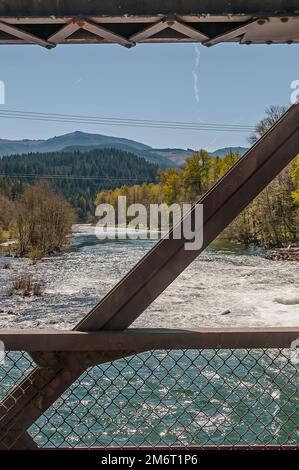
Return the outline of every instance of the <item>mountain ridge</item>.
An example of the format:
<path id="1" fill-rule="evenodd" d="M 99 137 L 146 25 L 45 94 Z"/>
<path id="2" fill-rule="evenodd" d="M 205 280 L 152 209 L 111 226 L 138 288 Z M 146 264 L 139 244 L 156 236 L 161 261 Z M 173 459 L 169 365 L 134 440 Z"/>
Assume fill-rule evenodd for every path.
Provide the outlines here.
<path id="1" fill-rule="evenodd" d="M 93 149 L 114 148 L 132 153 L 162 167 L 179 167 L 183 165 L 186 158 L 195 152 L 191 149 L 169 148 L 155 148 L 131 139 L 100 134 L 90 133 L 79 131 L 74 132 L 52 137 L 48 139 L 24 139 L 18 140 L 0 139 L 0 157 L 18 154 L 41 153 L 60 151 L 73 151 L 78 150 L 82 152 L 93 150 Z M 209 153 L 212 156 L 223 156 L 230 151 L 239 151 L 243 154 L 247 149 L 243 147 L 227 147 Z"/>

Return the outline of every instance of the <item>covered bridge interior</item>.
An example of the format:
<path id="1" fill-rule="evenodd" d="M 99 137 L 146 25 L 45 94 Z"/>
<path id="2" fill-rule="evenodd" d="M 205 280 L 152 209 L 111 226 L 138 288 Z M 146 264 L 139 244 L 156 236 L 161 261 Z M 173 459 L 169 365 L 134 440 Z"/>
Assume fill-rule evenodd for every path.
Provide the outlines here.
<path id="1" fill-rule="evenodd" d="M 196 251 L 184 251 L 184 240 L 162 239 L 92 310 L 76 327 L 73 332 L 0 331 L 0 336 L 11 350 L 27 351 L 37 365 L 19 384 L 12 388 L 0 404 L 0 447 L 8 449 L 37 448 L 36 444 L 27 430 L 62 394 L 90 366 L 160 347 L 171 348 L 186 347 L 217 348 L 287 347 L 298 335 L 298 329 L 234 331 L 214 331 L 198 330 L 193 332 L 157 331 L 128 331 L 129 326 L 266 186 L 299 152 L 299 104 L 292 107 L 264 137 L 246 153 L 216 185 L 198 201 L 204 209 L 203 234 L 203 247 Z M 155 0 L 47 0 L 0 0 L 0 44 L 20 44 L 37 45 L 51 49 L 60 44 L 117 44 L 129 48 L 141 43 L 198 42 L 206 46 L 212 46 L 226 42 L 245 44 L 299 44 L 299 6 L 296 0 L 241 1 L 213 0 L 166 0 L 162 2 Z M 185 217 L 193 219 L 197 205 Z"/>

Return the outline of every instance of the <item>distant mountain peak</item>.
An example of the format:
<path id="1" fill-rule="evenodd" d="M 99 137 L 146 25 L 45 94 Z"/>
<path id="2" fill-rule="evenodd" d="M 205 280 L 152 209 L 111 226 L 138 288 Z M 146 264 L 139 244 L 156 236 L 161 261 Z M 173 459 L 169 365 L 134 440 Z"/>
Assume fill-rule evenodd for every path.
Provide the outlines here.
<path id="1" fill-rule="evenodd" d="M 82 152 L 97 148 L 101 149 L 106 148 L 114 148 L 132 153 L 162 167 L 181 167 L 185 162 L 186 158 L 194 153 L 193 149 L 167 148 L 154 148 L 139 142 L 125 138 L 93 133 L 84 132 L 76 129 L 75 131 L 47 139 L 34 140 L 26 139 L 13 141 L 13 140 L 0 139 L 0 157 L 7 155 L 32 153 L 37 152 L 42 153 L 59 151 L 63 150 L 72 151 L 78 150 Z M 209 155 L 216 156 L 223 156 L 230 151 L 239 152 L 242 154 L 247 150 L 243 147 L 229 147 L 214 151 Z"/>
<path id="2" fill-rule="evenodd" d="M 218 156 L 223 157 L 229 153 L 231 152 L 235 153 L 239 153 L 242 155 L 249 149 L 247 148 L 238 146 L 236 147 L 227 147 L 218 149 L 213 152 L 209 152 L 210 155 L 215 157 Z"/>
<path id="3" fill-rule="evenodd" d="M 80 131 L 76 130 L 72 132 L 47 139 L 33 140 L 28 139 L 18 140 L 8 140 L 0 139 L 0 157 L 16 154 L 25 154 L 37 152 L 42 153 L 60 151 L 64 150 L 73 151 L 77 149 L 83 152 L 97 148 L 101 149 L 106 148 L 113 148 L 132 153 L 146 160 L 162 167 L 170 167 L 177 166 L 164 156 L 152 151 L 152 147 L 130 139 Z"/>

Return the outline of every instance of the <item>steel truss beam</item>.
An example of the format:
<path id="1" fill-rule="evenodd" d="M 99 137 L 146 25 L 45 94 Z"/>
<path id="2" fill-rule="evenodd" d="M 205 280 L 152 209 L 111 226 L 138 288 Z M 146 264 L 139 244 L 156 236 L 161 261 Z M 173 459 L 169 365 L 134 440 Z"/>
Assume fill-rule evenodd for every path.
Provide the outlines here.
<path id="1" fill-rule="evenodd" d="M 49 49 L 55 47 L 55 44 L 36 36 L 21 29 L 15 26 L 12 26 L 2 21 L 0 21 L 0 31 L 1 31 L 21 40 L 22 41 L 26 44 L 36 44 L 45 47 Z"/>
<path id="2" fill-rule="evenodd" d="M 155 35 L 168 28 L 176 31 L 184 35 L 188 38 L 195 41 L 200 42 L 206 41 L 209 39 L 206 35 L 194 28 L 177 19 L 175 16 L 171 17 L 168 16 L 157 22 L 151 25 L 137 33 L 133 34 L 130 38 L 131 41 L 138 42 L 143 42 L 154 37 Z"/>
<path id="3" fill-rule="evenodd" d="M 48 42 L 49 41 L 56 44 L 61 42 L 63 41 L 70 36 L 80 29 L 80 27 L 77 21 L 75 20 L 71 20 L 70 22 L 65 25 L 59 30 L 53 34 L 48 38 Z"/>
<path id="4" fill-rule="evenodd" d="M 160 349 L 248 349 L 254 348 L 259 349 L 275 348 L 280 349 L 289 348 L 292 342 L 299 337 L 299 327 L 275 327 L 271 328 L 209 328 L 191 329 L 145 328 L 131 328 L 121 331 L 104 331 L 90 332 L 36 329 L 0 329 L 0 339 L 5 345 L 5 351 L 52 352 L 55 365 L 55 351 L 66 352 L 100 352 L 115 351 L 116 344 L 121 351 L 129 351 L 133 345 L 135 350 L 144 349 L 148 351 Z M 48 361 L 44 365 L 49 366 Z"/>
<path id="5" fill-rule="evenodd" d="M 258 25 L 264 25 L 270 19 L 259 19 L 261 20 L 256 20 L 250 21 L 220 35 L 218 35 L 211 39 L 206 40 L 203 45 L 210 47 L 217 44 L 231 40 L 238 37 L 243 36 L 251 30 L 252 30 Z"/>
<path id="6" fill-rule="evenodd" d="M 0 30 L 22 41 L 26 44 L 37 44 L 49 48 L 53 48 L 56 44 L 64 42 L 80 29 L 87 31 L 98 37 L 99 41 L 118 44 L 128 48 L 135 46 L 137 41 L 141 42 L 168 28 L 180 33 L 190 40 L 198 41 L 200 42 L 209 40 L 208 36 L 179 20 L 174 16 L 164 18 L 141 31 L 134 34 L 129 38 L 122 36 L 95 22 L 90 19 L 74 18 L 70 20 L 57 31 L 51 35 L 45 40 L 16 27 L 0 21 Z"/>
<path id="7" fill-rule="evenodd" d="M 105 40 L 111 43 L 116 43 L 124 46 L 129 48 L 135 45 L 136 43 L 112 32 L 106 28 L 94 23 L 89 20 L 76 19 L 72 19 L 69 23 L 56 32 L 48 38 L 48 41 L 56 44 L 64 41 L 76 32 L 81 29 L 88 31 L 103 40 Z"/>
<path id="8" fill-rule="evenodd" d="M 171 238 L 161 240 L 104 298 L 74 329 L 80 331 L 123 330 L 129 327 L 134 321 L 175 279 L 272 180 L 299 152 L 299 104 L 290 108 L 286 114 L 232 167 L 222 179 L 213 186 L 194 206 L 191 212 L 182 219 L 181 224 L 189 218 L 193 222 L 197 204 L 202 204 L 204 212 L 204 235 L 202 248 L 197 251 L 188 251 L 184 249 L 185 239 L 178 240 Z M 33 353 L 32 357 L 43 366 L 35 368 L 0 404 L 0 433 L 2 445 L 7 448 L 24 448 L 28 442 L 26 431 L 47 408 L 51 406 L 57 399 L 85 370 L 89 365 L 111 360 L 131 354 L 133 350 L 121 351 L 116 343 L 118 351 L 98 353 L 94 356 L 89 352 L 80 356 L 69 353 L 61 353 L 61 362 L 58 353 Z M 145 349 L 139 345 L 135 353 Z"/>
<path id="9" fill-rule="evenodd" d="M 199 42 L 206 46 L 210 46 L 223 42 L 238 42 L 242 44 L 289 43 L 299 43 L 299 15 L 277 17 L 271 16 L 241 16 L 235 15 L 223 16 L 205 16 L 168 14 L 167 16 L 159 15 L 153 17 L 143 16 L 104 17 L 84 16 L 38 18 L 34 17 L 0 17 L 0 44 L 36 44 L 49 48 L 55 47 L 56 44 L 87 43 L 109 43 L 118 44 L 129 48 L 135 46 L 139 42 Z"/>
<path id="10" fill-rule="evenodd" d="M 126 39 L 126 38 L 119 35 L 108 30 L 108 29 L 91 22 L 92 21 L 84 21 L 81 26 L 82 28 L 83 29 L 92 33 L 95 35 L 100 37 L 112 43 L 116 43 L 128 48 L 135 46 L 135 42 L 131 40 Z"/>

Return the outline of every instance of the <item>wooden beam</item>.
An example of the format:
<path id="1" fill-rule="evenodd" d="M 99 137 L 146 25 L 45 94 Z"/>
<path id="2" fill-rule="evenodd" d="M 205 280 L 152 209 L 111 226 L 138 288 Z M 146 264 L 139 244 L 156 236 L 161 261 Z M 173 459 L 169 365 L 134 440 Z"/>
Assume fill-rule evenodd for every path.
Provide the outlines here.
<path id="1" fill-rule="evenodd" d="M 215 328 L 185 329 L 145 329 L 133 328 L 117 332 L 106 331 L 92 332 L 28 329 L 30 330 L 15 329 L 0 330 L 0 340 L 4 343 L 6 351 L 26 351 L 32 352 L 41 351 L 46 352 L 53 351 L 68 352 L 73 351 L 80 352 L 130 350 L 179 349 L 202 349 L 275 348 L 288 348 L 294 340 L 299 337 L 299 327 L 288 328 Z"/>
<path id="2" fill-rule="evenodd" d="M 47 48 L 51 48 L 55 47 L 55 44 L 54 44 L 25 31 L 14 26 L 9 25 L 5 23 L 2 21 L 0 21 L 0 30 L 17 38 L 21 39 L 25 43 L 36 44 Z"/>

